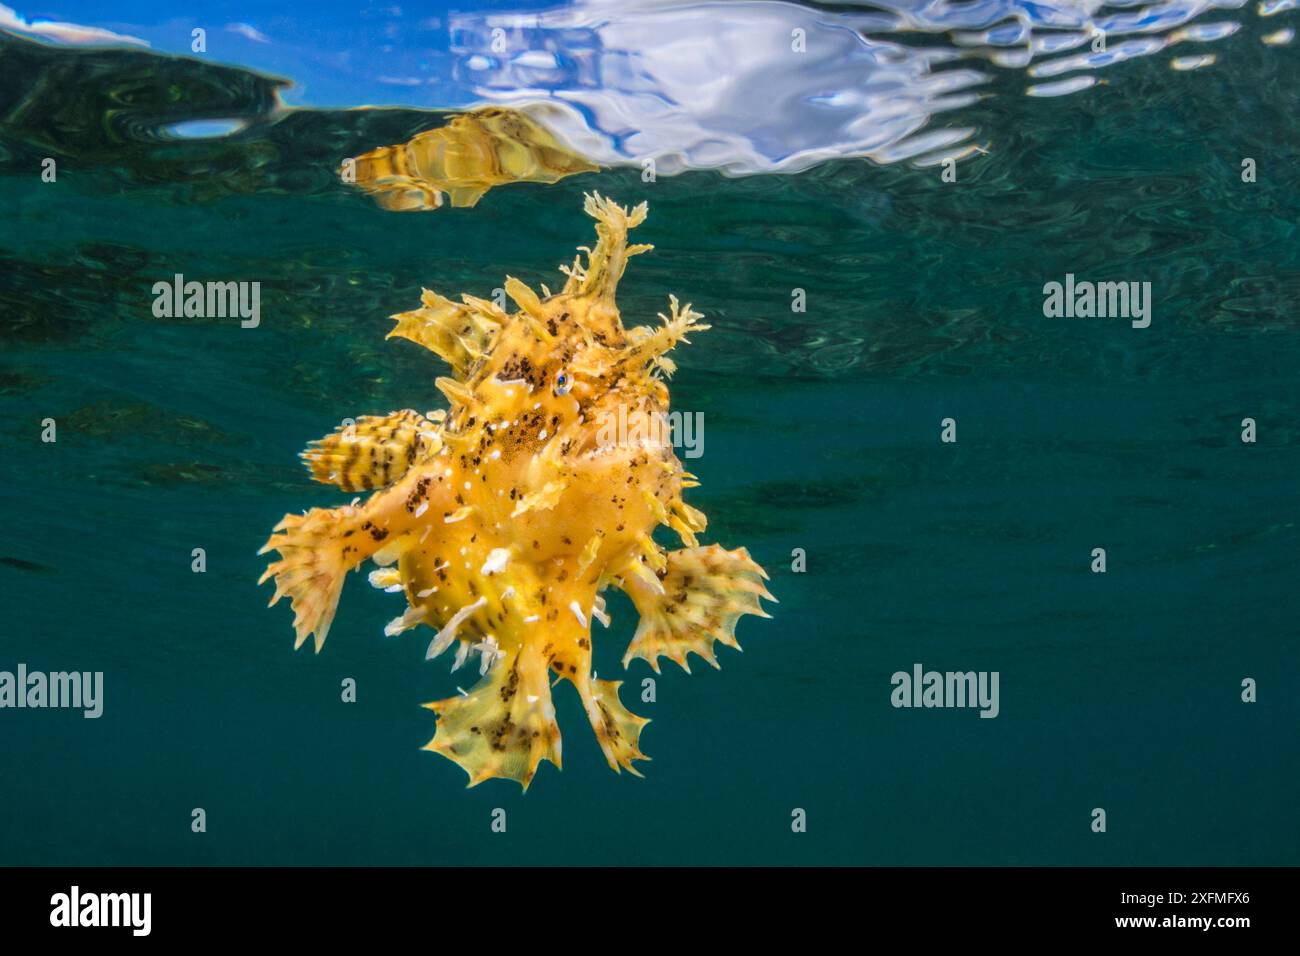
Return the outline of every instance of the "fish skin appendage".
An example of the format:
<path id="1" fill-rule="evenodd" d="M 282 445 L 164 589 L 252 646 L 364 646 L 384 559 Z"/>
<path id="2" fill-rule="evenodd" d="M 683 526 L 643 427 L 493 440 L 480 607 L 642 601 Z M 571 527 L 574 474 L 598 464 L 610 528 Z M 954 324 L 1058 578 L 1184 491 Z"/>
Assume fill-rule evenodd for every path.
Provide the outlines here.
<path id="1" fill-rule="evenodd" d="M 445 412 L 400 411 L 361 419 L 312 444 L 302 455 L 315 478 L 347 490 L 374 490 L 366 502 L 286 516 L 262 550 L 280 553 L 260 580 L 275 579 L 274 602 L 289 597 L 298 647 L 311 636 L 318 652 L 326 639 L 346 573 L 372 559 L 371 584 L 404 594 L 408 607 L 384 629 L 391 636 L 424 625 L 432 634 L 427 657 L 453 652 L 453 668 L 476 667 L 482 679 L 466 693 L 424 705 L 437 715 L 435 736 L 424 748 L 451 758 L 467 772 L 471 786 L 493 777 L 511 778 L 527 788 L 543 759 L 561 765 L 561 740 L 550 693 L 562 678 L 575 686 L 609 767 L 635 773 L 645 719 L 628 711 L 619 699 L 620 682 L 596 679 L 591 666 L 593 625 L 608 622 L 602 591 L 611 585 L 627 592 L 641 620 L 622 663 L 641 657 L 657 671 L 662 656 L 689 670 L 688 654 L 695 653 L 716 667 L 715 642 L 736 648 L 735 623 L 745 613 L 766 617 L 759 599 L 775 600 L 762 582 L 768 577 L 746 550 L 699 544 L 706 517 L 683 501 L 682 492 L 696 484 L 658 429 L 637 442 L 608 441 L 599 427 L 620 411 L 657 416 L 668 413 L 667 377 L 675 367 L 667 354 L 691 332 L 707 329 L 697 313 L 673 299 L 659 326 L 624 328 L 614 298 L 627 261 L 652 247 L 627 244 L 627 233 L 647 216 L 645 204 L 629 210 L 593 193 L 584 208 L 596 221 L 597 245 L 562 271 L 568 277 L 559 293 L 539 295 L 515 278 L 504 286 L 518 308 L 513 314 L 466 294 L 458 303 L 426 290 L 420 309 L 396 315 L 393 332 L 438 354 L 453 373 L 435 383 L 450 405 Z M 684 547 L 666 552 L 651 537 L 660 524 L 680 535 Z"/>

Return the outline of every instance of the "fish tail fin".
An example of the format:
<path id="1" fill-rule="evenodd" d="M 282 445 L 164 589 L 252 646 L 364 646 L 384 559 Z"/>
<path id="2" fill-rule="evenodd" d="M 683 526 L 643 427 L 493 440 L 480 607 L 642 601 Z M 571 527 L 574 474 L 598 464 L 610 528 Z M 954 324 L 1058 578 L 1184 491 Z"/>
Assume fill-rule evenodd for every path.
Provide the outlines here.
<path id="1" fill-rule="evenodd" d="M 345 517 L 351 509 L 346 506 L 335 509 L 312 509 L 303 515 L 289 514 L 278 524 L 269 540 L 258 553 L 263 554 L 276 549 L 282 558 L 270 564 L 258 583 L 274 578 L 276 589 L 269 605 L 288 595 L 294 612 L 295 649 L 300 648 L 309 635 L 314 635 L 316 653 L 321 650 L 332 622 L 345 576 L 350 567 L 347 557 L 350 548 L 345 544 L 344 529 L 349 523 Z"/>
<path id="2" fill-rule="evenodd" d="M 467 771 L 471 787 L 496 776 L 516 780 L 526 792 L 543 758 L 561 767 L 561 740 L 551 697 L 546 663 L 538 651 L 526 645 L 496 662 L 491 672 L 468 693 L 423 705 L 439 715 L 434 738 L 423 748 L 446 756 Z"/>
<path id="3" fill-rule="evenodd" d="M 354 492 L 386 487 L 398 481 L 413 465 L 438 452 L 442 445 L 438 425 L 413 410 L 406 409 L 381 416 L 363 416 L 313 443 L 300 455 L 317 482 L 337 485 L 342 491 Z"/>
<path id="4" fill-rule="evenodd" d="M 714 645 L 717 640 L 740 651 L 735 635 L 735 624 L 744 613 L 768 618 L 759 598 L 774 599 L 762 582 L 768 576 L 743 547 L 729 552 L 715 544 L 704 547 L 686 548 L 668 553 L 665 569 L 661 577 L 644 573 L 623 575 L 624 586 L 642 618 L 622 662 L 625 668 L 633 658 L 644 658 L 657 673 L 659 656 L 669 657 L 689 673 L 688 654 L 696 653 L 717 668 Z M 657 588 L 650 579 L 657 577 Z"/>
<path id="5" fill-rule="evenodd" d="M 381 147 L 352 158 L 349 163 L 355 184 L 371 194 L 382 207 L 392 211 L 405 211 L 439 209 L 444 203 L 442 183 L 421 176 L 417 166 L 417 158 L 410 149 L 411 143 Z M 348 172 L 348 164 L 340 171 Z"/>

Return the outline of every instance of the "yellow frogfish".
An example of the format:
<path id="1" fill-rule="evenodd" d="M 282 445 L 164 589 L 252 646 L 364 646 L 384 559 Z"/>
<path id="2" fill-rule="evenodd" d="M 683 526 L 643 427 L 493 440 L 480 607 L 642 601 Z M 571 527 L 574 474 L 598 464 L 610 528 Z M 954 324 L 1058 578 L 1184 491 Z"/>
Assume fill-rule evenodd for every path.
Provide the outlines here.
<path id="1" fill-rule="evenodd" d="M 715 641 L 738 649 L 734 626 L 744 613 L 767 617 L 759 598 L 774 600 L 763 583 L 767 575 L 745 550 L 698 544 L 706 516 L 683 501 L 683 490 L 699 484 L 677 459 L 665 428 L 634 428 L 613 436 L 609 422 L 664 421 L 670 396 L 664 380 L 676 369 L 668 353 L 691 332 L 705 329 L 700 315 L 670 296 L 670 314 L 659 325 L 624 328 L 614 295 L 629 258 L 652 247 L 627 244 L 628 230 L 645 220 L 645 203 L 631 210 L 592 194 L 584 208 L 596 221 L 597 244 L 563 270 L 568 280 L 556 295 L 507 277 L 504 288 L 519 309 L 511 315 L 490 301 L 463 294 L 459 303 L 425 290 L 420 309 L 396 315 L 392 332 L 438 354 L 454 374 L 435 380 L 449 408 L 423 415 L 410 410 L 356 420 L 310 446 L 302 455 L 316 480 L 350 491 L 373 491 L 367 502 L 286 515 L 260 553 L 280 552 L 261 579 L 275 578 L 273 603 L 287 595 L 295 612 L 296 648 L 312 634 L 318 653 L 327 635 L 347 572 L 372 559 L 371 585 L 405 595 L 407 609 L 384 629 L 391 636 L 423 624 L 435 630 L 426 658 L 454 651 L 453 671 L 475 655 L 482 679 L 470 691 L 425 705 L 437 714 L 436 734 L 424 748 L 446 755 L 468 773 L 470 787 L 492 777 L 508 777 L 528 787 L 542 759 L 561 765 L 561 740 L 550 693 L 561 678 L 574 685 L 609 766 L 634 772 L 645 720 L 619 702 L 620 681 L 598 679 L 592 669 L 592 625 L 610 623 L 601 592 L 612 585 L 627 593 L 640 619 L 622 663 L 643 657 L 658 673 L 661 655 L 688 669 L 690 652 L 716 666 Z M 680 536 L 683 548 L 665 551 L 651 535 L 662 524 Z"/>

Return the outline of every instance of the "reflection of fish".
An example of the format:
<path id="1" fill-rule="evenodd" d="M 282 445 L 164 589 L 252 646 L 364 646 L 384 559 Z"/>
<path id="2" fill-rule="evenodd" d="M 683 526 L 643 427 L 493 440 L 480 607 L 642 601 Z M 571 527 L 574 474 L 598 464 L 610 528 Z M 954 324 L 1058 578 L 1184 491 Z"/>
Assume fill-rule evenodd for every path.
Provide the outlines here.
<path id="1" fill-rule="evenodd" d="M 647 417 L 667 413 L 671 350 L 699 325 L 699 314 L 671 299 L 671 313 L 658 328 L 622 326 L 614 292 L 629 258 L 651 247 L 626 244 L 627 231 L 645 219 L 645 205 L 629 211 L 596 195 L 585 206 L 597 220 L 598 241 L 584 265 L 576 258 L 561 293 L 542 298 L 515 278 L 504 285 L 521 310 L 510 316 L 490 302 L 463 295 L 459 304 L 426 290 L 421 309 L 398 315 L 394 332 L 439 354 L 455 376 L 436 380 L 451 407 L 444 413 L 395 412 L 383 418 L 362 418 L 316 443 L 304 454 L 315 478 L 350 490 L 380 488 L 366 503 L 285 516 L 264 549 L 281 553 L 265 574 L 293 605 L 298 646 L 313 634 L 319 651 L 328 632 L 346 572 L 373 557 L 372 585 L 405 594 L 409 607 L 385 629 L 390 636 L 423 623 L 436 629 L 429 658 L 455 647 L 455 668 L 478 652 L 484 679 L 467 694 L 426 705 L 439 714 L 436 737 L 426 746 L 461 764 L 474 784 L 498 775 L 529 785 L 542 758 L 560 765 L 560 737 L 551 700 L 551 672 L 575 685 L 609 765 L 634 771 L 644 719 L 626 711 L 618 696 L 619 681 L 597 680 L 592 672 L 591 620 L 609 621 L 600 592 L 612 584 L 628 594 L 641 620 L 622 663 L 641 656 L 657 670 L 660 655 L 686 666 L 691 652 L 715 665 L 714 642 L 736 647 L 734 629 L 741 614 L 762 614 L 765 573 L 744 550 L 697 543 L 706 517 L 683 501 L 682 492 L 696 483 L 657 430 L 646 430 L 638 440 L 611 439 L 604 429 L 621 410 Z M 650 536 L 661 523 L 676 531 L 686 546 L 666 553 Z"/>
<path id="2" fill-rule="evenodd" d="M 456 117 L 441 128 L 421 133 L 407 143 L 375 149 L 355 158 L 355 181 L 387 209 L 403 211 L 440 208 L 445 191 L 454 207 L 472 207 L 492 186 L 521 181 L 552 183 L 575 173 L 595 171 L 599 168 L 561 145 L 547 130 L 522 113 L 507 108 L 481 108 Z"/>

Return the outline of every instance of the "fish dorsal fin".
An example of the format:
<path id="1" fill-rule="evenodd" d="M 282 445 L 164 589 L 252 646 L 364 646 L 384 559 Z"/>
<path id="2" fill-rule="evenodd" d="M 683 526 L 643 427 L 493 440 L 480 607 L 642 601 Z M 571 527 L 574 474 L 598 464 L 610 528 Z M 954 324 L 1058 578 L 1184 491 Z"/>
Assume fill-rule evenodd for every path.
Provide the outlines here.
<path id="1" fill-rule="evenodd" d="M 391 316 L 398 324 L 387 336 L 405 338 L 435 352 L 450 365 L 456 378 L 464 379 L 472 366 L 490 350 L 492 341 L 504 318 L 498 309 L 483 301 L 468 296 L 465 303 L 456 303 L 432 291 L 424 290 L 421 308 Z"/>
<path id="2" fill-rule="evenodd" d="M 354 423 L 341 426 L 333 433 L 312 443 L 301 455 L 316 481 L 335 485 L 346 492 L 364 491 L 388 486 L 396 482 L 414 465 L 437 453 L 443 447 L 439 426 L 409 408 L 382 416 L 363 416 Z"/>

